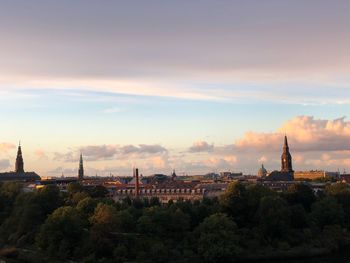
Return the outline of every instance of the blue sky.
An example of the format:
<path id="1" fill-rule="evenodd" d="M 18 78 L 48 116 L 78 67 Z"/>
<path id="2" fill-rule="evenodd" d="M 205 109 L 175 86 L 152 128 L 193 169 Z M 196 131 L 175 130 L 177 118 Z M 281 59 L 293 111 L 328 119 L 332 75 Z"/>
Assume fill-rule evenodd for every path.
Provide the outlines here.
<path id="1" fill-rule="evenodd" d="M 50 140 L 59 137 L 67 139 L 67 143 L 83 144 L 88 136 L 90 144 L 99 144 L 112 142 L 120 144 L 146 143 L 153 143 L 166 144 L 172 147 L 185 147 L 197 140 L 205 140 L 214 142 L 218 144 L 228 144 L 242 136 L 249 130 L 264 132 L 273 132 L 285 121 L 299 115 L 309 115 L 329 119 L 341 117 L 350 109 L 348 104 L 303 105 L 301 104 L 254 100 L 226 101 L 219 101 L 184 99 L 152 96 L 138 96 L 106 92 L 91 92 L 82 90 L 56 90 L 48 89 L 32 90 L 18 89 L 11 95 L 3 97 L 0 108 L 3 113 L 1 121 L 12 127 L 18 127 L 18 131 L 7 131 L 11 139 L 16 141 L 20 138 L 27 141 L 33 136 L 39 136 L 47 143 L 51 144 Z M 19 128 L 23 125 L 30 128 L 25 133 Z M 47 136 L 52 134 L 53 138 Z"/>
<path id="2" fill-rule="evenodd" d="M 132 165 L 137 165 L 148 174 L 155 172 L 169 173 L 173 168 L 191 174 L 225 170 L 240 170 L 254 174 L 262 161 L 269 170 L 279 169 L 280 149 L 270 145 L 280 143 L 278 138 L 288 131 L 295 146 L 296 164 L 298 169 L 318 169 L 332 170 L 350 168 L 348 153 L 349 122 L 341 117 L 348 115 L 350 102 L 349 76 L 350 60 L 349 2 L 340 0 L 333 3 L 326 1 L 203 1 L 199 2 L 179 1 L 74 1 L 0 1 L 0 102 L 2 133 L 0 140 L 0 164 L 2 170 L 12 169 L 17 141 L 22 140 L 28 169 L 39 171 L 42 175 L 76 174 L 76 154 L 86 150 L 88 173 L 130 174 Z M 315 139 L 329 142 L 329 148 L 317 147 Z M 243 151 L 242 144 L 253 150 Z M 263 148 L 261 140 L 266 140 Z"/>

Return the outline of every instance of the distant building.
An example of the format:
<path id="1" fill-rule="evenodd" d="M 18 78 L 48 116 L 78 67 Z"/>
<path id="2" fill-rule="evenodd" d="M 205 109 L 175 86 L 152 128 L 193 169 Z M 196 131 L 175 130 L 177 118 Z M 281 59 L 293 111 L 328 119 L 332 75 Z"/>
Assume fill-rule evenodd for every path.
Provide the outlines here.
<path id="1" fill-rule="evenodd" d="M 266 177 L 268 173 L 263 164 L 262 165 L 258 172 L 258 177 L 262 178 L 262 179 L 266 178 Z"/>
<path id="2" fill-rule="evenodd" d="M 175 170 L 176 169 L 174 169 L 171 175 L 172 180 L 176 180 L 177 176 Z"/>
<path id="3" fill-rule="evenodd" d="M 151 184 L 155 185 L 163 183 L 172 179 L 168 176 L 163 174 L 155 174 L 151 175 L 148 179 L 148 183 Z"/>
<path id="4" fill-rule="evenodd" d="M 341 175 L 340 176 L 340 180 L 345 183 L 349 183 L 350 185 L 350 174 L 345 173 Z"/>
<path id="5" fill-rule="evenodd" d="M 340 172 L 325 172 L 325 176 L 328 178 L 340 179 L 341 177 Z"/>
<path id="6" fill-rule="evenodd" d="M 301 180 L 302 179 L 309 179 L 313 180 L 314 179 L 327 177 L 326 176 L 324 171 L 314 170 L 310 170 L 312 171 L 296 171 L 294 174 L 294 178 L 297 179 Z"/>
<path id="7" fill-rule="evenodd" d="M 134 169 L 132 180 L 125 184 L 124 183 L 114 184 L 107 183 L 103 184 L 108 188 L 108 197 L 109 197 L 118 202 L 126 198 L 136 198 L 149 199 L 157 197 L 161 203 L 166 203 L 171 200 L 175 202 L 178 200 L 186 200 L 190 201 L 201 200 L 204 198 L 212 198 L 221 195 L 226 190 L 228 183 L 204 183 L 199 181 L 173 180 L 174 176 L 168 176 L 161 174 L 155 174 L 148 177 L 144 177 L 142 181 L 138 174 L 138 169 Z"/>
<path id="8" fill-rule="evenodd" d="M 298 182 L 286 180 L 280 180 L 276 181 L 272 180 L 268 181 L 262 180 L 263 181 L 259 181 L 258 184 L 268 188 L 274 191 L 278 192 L 282 192 L 287 191 L 289 186 L 297 184 Z"/>
<path id="9" fill-rule="evenodd" d="M 293 181 L 294 179 L 294 172 L 292 168 L 292 157 L 289 151 L 287 136 L 285 136 L 284 141 L 283 152 L 281 156 L 281 171 L 274 171 L 269 174 L 266 178 L 266 180 L 271 181 Z"/>
<path id="10" fill-rule="evenodd" d="M 17 154 L 15 165 L 15 170 L 14 172 L 10 172 L 0 173 L 0 181 L 22 181 L 24 182 L 41 180 L 40 176 L 34 172 L 25 172 L 24 169 L 24 163 L 22 153 L 21 145 L 19 143 Z"/>
<path id="11" fill-rule="evenodd" d="M 237 179 L 235 178 L 243 176 L 243 173 L 241 172 L 235 172 L 237 173 L 231 172 L 220 172 L 220 175 L 221 179 Z"/>
<path id="12" fill-rule="evenodd" d="M 285 136 L 284 141 L 283 152 L 281 158 L 282 165 L 281 170 L 281 172 L 295 173 L 294 172 L 292 168 L 292 159 L 291 155 L 289 151 L 288 140 L 287 141 L 287 136 Z"/>
<path id="13" fill-rule="evenodd" d="M 330 178 L 339 179 L 340 177 L 340 176 L 339 172 L 329 172 L 321 170 L 312 170 L 310 171 L 298 171 L 294 172 L 294 178 L 299 180 L 306 179 L 313 180 L 319 178 Z"/>

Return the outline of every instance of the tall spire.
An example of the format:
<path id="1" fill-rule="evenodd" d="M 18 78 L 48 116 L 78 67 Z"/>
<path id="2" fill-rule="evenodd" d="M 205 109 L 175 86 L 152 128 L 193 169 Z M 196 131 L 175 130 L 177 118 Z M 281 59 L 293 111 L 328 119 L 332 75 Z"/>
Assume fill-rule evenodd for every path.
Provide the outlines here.
<path id="1" fill-rule="evenodd" d="M 78 178 L 79 180 L 83 180 L 84 178 L 84 174 L 83 161 L 83 157 L 81 152 L 80 157 L 79 167 Z"/>
<path id="2" fill-rule="evenodd" d="M 284 148 L 289 149 L 287 137 L 285 134 L 284 141 Z"/>
<path id="3" fill-rule="evenodd" d="M 19 144 L 17 154 L 15 166 L 15 172 L 18 173 L 24 173 L 24 164 L 22 154 L 21 145 L 19 141 Z"/>
<path id="4" fill-rule="evenodd" d="M 291 155 L 289 151 L 288 140 L 286 135 L 285 134 L 284 141 L 283 152 L 281 157 L 282 167 L 281 171 L 284 172 L 293 172 L 292 165 L 292 159 Z"/>
<path id="5" fill-rule="evenodd" d="M 138 168 L 134 168 L 135 182 L 135 195 L 137 199 L 139 196 L 139 172 Z"/>

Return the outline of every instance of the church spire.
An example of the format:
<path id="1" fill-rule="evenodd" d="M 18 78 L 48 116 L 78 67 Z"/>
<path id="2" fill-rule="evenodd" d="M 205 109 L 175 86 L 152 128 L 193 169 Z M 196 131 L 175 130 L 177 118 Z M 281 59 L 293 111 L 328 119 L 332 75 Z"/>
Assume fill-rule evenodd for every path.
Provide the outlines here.
<path id="1" fill-rule="evenodd" d="M 15 172 L 18 173 L 24 173 L 24 164 L 22 154 L 21 145 L 19 141 L 19 144 L 17 154 L 15 166 Z"/>
<path id="2" fill-rule="evenodd" d="M 293 172 L 292 165 L 292 159 L 291 155 L 289 151 L 288 140 L 286 135 L 285 134 L 284 141 L 283 152 L 281 158 L 282 164 L 281 171 L 284 172 Z"/>
<path id="3" fill-rule="evenodd" d="M 79 180 L 83 180 L 84 176 L 83 160 L 83 157 L 81 152 L 80 157 L 79 167 L 78 178 Z"/>
<path id="4" fill-rule="evenodd" d="M 284 147 L 283 148 L 287 150 L 289 150 L 288 141 L 287 137 L 285 134 L 284 141 Z"/>
<path id="5" fill-rule="evenodd" d="M 177 176 L 174 168 L 173 171 L 171 175 L 172 180 L 175 180 Z"/>

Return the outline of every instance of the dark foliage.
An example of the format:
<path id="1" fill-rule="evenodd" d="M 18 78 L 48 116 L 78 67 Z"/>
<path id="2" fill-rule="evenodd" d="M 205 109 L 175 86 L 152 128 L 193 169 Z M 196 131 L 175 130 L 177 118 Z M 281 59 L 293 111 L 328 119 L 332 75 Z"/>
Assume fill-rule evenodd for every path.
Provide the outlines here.
<path id="1" fill-rule="evenodd" d="M 129 198 L 118 204 L 104 197 L 107 189 L 100 187 L 85 189 L 77 183 L 69 185 L 67 193 L 63 193 L 55 186 L 50 185 L 36 191 L 27 193 L 22 191 L 20 183 L 5 183 L 0 186 L 0 258 L 12 258 L 26 262 L 60 262 L 64 261 L 85 262 L 233 262 L 247 258 L 269 257 L 277 253 L 293 253 L 315 249 L 337 250 L 349 240 L 348 230 L 350 226 L 350 193 L 343 184 L 332 185 L 327 187 L 323 195 L 315 195 L 307 185 L 299 184 L 289 188 L 287 192 L 279 194 L 259 185 L 246 186 L 240 183 L 234 183 L 229 186 L 227 192 L 218 199 L 205 199 L 200 202 L 178 201 L 162 205 L 156 197 L 149 200 L 138 199 L 134 200 Z"/>

